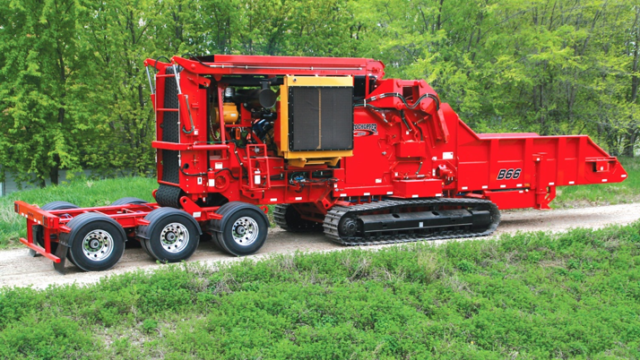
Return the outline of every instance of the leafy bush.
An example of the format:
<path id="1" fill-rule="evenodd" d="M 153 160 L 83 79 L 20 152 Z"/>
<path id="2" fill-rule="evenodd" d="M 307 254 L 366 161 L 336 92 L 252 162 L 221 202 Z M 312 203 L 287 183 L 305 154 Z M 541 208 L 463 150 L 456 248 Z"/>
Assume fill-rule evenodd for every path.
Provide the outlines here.
<path id="1" fill-rule="evenodd" d="M 517 357 L 529 358 L 608 357 L 638 358 L 640 352 L 640 224 L 594 231 L 579 229 L 563 234 L 530 233 L 504 236 L 499 240 L 454 241 L 437 247 L 426 243 L 384 248 L 378 251 L 348 250 L 319 254 L 278 255 L 259 262 L 248 260 L 209 267 L 195 263 L 167 266 L 151 273 L 139 272 L 113 276 L 87 287 L 61 286 L 38 291 L 26 287 L 0 290 L 0 357 L 76 357 L 93 348 L 92 358 L 132 357 L 181 359 L 187 357 L 210 359 L 239 358 L 494 358 Z"/>

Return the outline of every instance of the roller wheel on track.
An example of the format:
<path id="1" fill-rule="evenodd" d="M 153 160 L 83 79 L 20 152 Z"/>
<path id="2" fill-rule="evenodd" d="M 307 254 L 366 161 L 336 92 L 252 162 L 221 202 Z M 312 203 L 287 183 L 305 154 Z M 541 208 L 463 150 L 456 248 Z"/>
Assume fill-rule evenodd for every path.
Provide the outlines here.
<path id="1" fill-rule="evenodd" d="M 191 215 L 182 210 L 171 208 L 161 208 L 154 210 L 144 218 L 151 223 L 143 229 L 139 229 L 139 235 L 141 231 L 145 231 L 145 238 L 140 239 L 143 249 L 153 257 L 158 260 L 164 262 L 177 262 L 188 259 L 196 251 L 199 244 L 200 236 L 200 231 L 199 227 Z"/>
<path id="2" fill-rule="evenodd" d="M 42 210 L 48 211 L 59 210 L 76 209 L 80 208 L 76 205 L 65 201 L 55 201 L 48 203 L 41 207 Z M 51 253 L 55 254 L 58 246 L 58 242 L 51 242 Z M 38 237 L 36 240 L 37 244 L 43 248 L 45 247 L 44 240 Z M 34 256 L 39 255 L 35 251 L 29 250 L 30 256 Z"/>
<path id="3" fill-rule="evenodd" d="M 269 223 L 268 218 L 261 209 L 254 205 L 240 202 L 230 202 L 220 207 L 217 213 L 224 217 L 220 220 L 213 220 L 212 222 L 214 233 L 213 238 L 217 243 L 221 249 L 232 255 L 239 256 L 244 256 L 252 254 L 258 251 L 264 244 L 268 235 Z"/>
<path id="4" fill-rule="evenodd" d="M 146 204 L 149 202 L 135 197 L 125 197 L 117 200 L 113 202 L 110 206 L 122 205 L 133 204 Z"/>
<path id="5" fill-rule="evenodd" d="M 123 228 L 114 220 L 103 214 L 97 213 L 85 213 L 75 217 L 66 225 L 71 229 L 68 240 L 70 244 L 69 254 L 70 258 L 75 265 L 84 271 L 103 271 L 111 268 L 118 263 L 124 253 L 126 236 Z"/>
<path id="6" fill-rule="evenodd" d="M 323 224 L 318 222 L 307 220 L 302 218 L 301 215 L 293 205 L 289 204 L 279 204 L 281 205 L 276 205 L 274 213 L 274 219 L 277 225 L 287 231 L 297 233 L 308 233 L 323 232 Z"/>

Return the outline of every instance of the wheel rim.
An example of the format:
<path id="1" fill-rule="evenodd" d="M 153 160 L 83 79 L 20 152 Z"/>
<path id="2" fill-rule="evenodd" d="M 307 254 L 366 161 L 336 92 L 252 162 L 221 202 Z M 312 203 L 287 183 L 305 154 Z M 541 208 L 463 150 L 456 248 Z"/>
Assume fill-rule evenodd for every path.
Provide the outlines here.
<path id="1" fill-rule="evenodd" d="M 178 253 L 185 249 L 189 241 L 189 232 L 183 224 L 179 223 L 170 223 L 164 227 L 162 231 L 160 236 L 161 244 L 164 250 L 171 253 Z"/>
<path id="2" fill-rule="evenodd" d="M 88 233 L 84 238 L 82 244 L 83 253 L 86 258 L 92 261 L 100 261 L 104 260 L 110 256 L 114 249 L 114 240 L 110 233 L 101 229 L 97 229 Z"/>
<path id="3" fill-rule="evenodd" d="M 253 218 L 249 217 L 241 217 L 235 221 L 232 228 L 232 232 L 233 240 L 239 245 L 244 246 L 248 246 L 252 244 L 257 240 L 259 233 L 259 228 L 257 222 Z"/>

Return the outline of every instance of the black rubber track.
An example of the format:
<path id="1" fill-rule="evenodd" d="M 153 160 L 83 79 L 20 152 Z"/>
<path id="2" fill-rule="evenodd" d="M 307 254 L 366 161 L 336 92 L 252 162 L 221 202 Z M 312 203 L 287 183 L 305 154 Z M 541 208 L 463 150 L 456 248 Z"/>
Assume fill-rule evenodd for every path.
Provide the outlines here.
<path id="1" fill-rule="evenodd" d="M 496 205 L 487 200 L 477 199 L 437 199 L 387 200 L 378 202 L 347 207 L 337 206 L 332 208 L 325 217 L 324 228 L 324 234 L 334 242 L 342 245 L 351 246 L 393 244 L 421 241 L 488 236 L 495 231 L 500 222 L 500 213 Z M 470 208 L 478 210 L 490 210 L 492 221 L 488 228 L 477 230 L 442 228 L 443 229 L 429 229 L 429 233 L 422 233 L 415 231 L 382 232 L 365 237 L 359 236 L 346 237 L 339 234 L 338 226 L 342 218 L 346 215 L 362 215 L 397 208 L 417 207 L 421 208 L 428 207 L 455 207 Z"/>
<path id="2" fill-rule="evenodd" d="M 182 195 L 182 190 L 176 186 L 172 186 L 161 184 L 158 189 L 155 196 L 157 202 L 160 206 L 165 207 L 180 208 L 180 204 L 179 200 Z"/>
<path id="3" fill-rule="evenodd" d="M 287 231 L 297 233 L 316 233 L 323 232 L 323 225 L 324 224 L 300 218 L 300 215 L 293 205 L 289 204 L 280 204 L 275 206 L 274 215 L 274 219 L 277 225 Z"/>

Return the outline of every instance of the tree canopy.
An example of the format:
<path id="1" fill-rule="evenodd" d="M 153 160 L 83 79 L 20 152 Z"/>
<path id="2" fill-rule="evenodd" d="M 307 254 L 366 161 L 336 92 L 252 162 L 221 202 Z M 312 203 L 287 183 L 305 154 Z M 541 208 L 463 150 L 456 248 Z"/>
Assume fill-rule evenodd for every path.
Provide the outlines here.
<path id="1" fill-rule="evenodd" d="M 34 181 L 42 186 L 46 178 L 57 184 L 57 170 L 89 168 L 100 171 L 125 168 L 139 174 L 154 172 L 154 153 L 150 146 L 155 131 L 143 59 L 184 54 L 246 54 L 371 57 L 385 61 L 388 77 L 426 79 L 472 128 L 480 132 L 537 132 L 541 134 L 588 134 L 614 155 L 632 155 L 640 135 L 639 88 L 640 0 L 201 0 L 115 0 L 104 2 L 81 0 L 0 0 L 0 147 L 0 166 L 21 181 Z"/>

